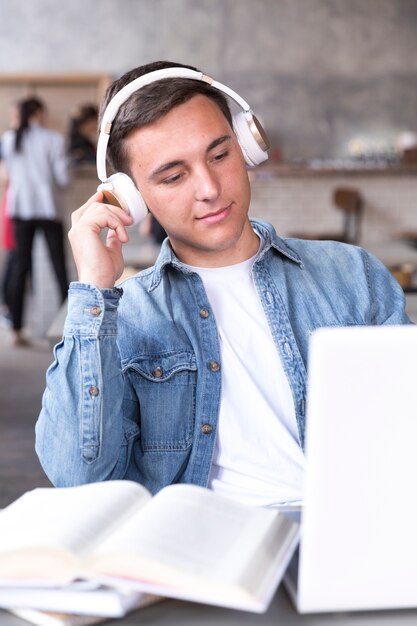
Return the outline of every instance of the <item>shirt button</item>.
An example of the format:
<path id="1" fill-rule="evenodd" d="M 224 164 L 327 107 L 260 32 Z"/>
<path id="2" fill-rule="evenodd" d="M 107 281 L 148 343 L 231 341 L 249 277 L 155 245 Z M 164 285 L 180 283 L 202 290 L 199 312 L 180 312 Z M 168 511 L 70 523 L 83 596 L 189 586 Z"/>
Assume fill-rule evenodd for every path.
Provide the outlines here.
<path id="1" fill-rule="evenodd" d="M 205 319 L 209 317 L 209 312 L 207 308 L 201 308 L 199 312 L 200 317 L 204 319 Z"/>
<path id="2" fill-rule="evenodd" d="M 99 394 L 99 390 L 96 386 L 92 386 L 89 388 L 89 392 L 90 396 L 94 397 L 98 395 Z"/>
<path id="3" fill-rule="evenodd" d="M 220 365 L 218 362 L 214 361 L 210 361 L 209 363 L 209 367 L 212 372 L 216 372 L 220 370 Z"/>
<path id="4" fill-rule="evenodd" d="M 162 368 L 158 366 L 153 370 L 152 375 L 156 378 L 161 378 L 163 374 L 163 372 Z"/>
<path id="5" fill-rule="evenodd" d="M 91 315 L 96 317 L 100 315 L 101 313 L 101 308 L 97 306 L 94 306 L 90 309 L 90 313 Z"/>
<path id="6" fill-rule="evenodd" d="M 201 427 L 201 432 L 204 434 L 209 434 L 211 433 L 213 429 L 211 425 L 209 424 L 203 424 Z"/>

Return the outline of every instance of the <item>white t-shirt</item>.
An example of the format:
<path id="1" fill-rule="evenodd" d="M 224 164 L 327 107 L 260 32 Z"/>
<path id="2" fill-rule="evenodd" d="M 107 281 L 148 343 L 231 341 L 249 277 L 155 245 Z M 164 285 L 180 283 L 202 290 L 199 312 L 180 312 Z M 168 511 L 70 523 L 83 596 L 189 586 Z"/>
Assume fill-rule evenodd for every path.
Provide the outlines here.
<path id="1" fill-rule="evenodd" d="M 302 486 L 305 462 L 299 440 L 292 393 L 253 281 L 251 271 L 255 257 L 242 263 L 222 268 L 190 268 L 200 275 L 216 320 L 221 347 L 222 387 L 218 430 L 209 487 L 215 491 L 250 504 L 266 506 L 301 501 L 303 496 Z"/>

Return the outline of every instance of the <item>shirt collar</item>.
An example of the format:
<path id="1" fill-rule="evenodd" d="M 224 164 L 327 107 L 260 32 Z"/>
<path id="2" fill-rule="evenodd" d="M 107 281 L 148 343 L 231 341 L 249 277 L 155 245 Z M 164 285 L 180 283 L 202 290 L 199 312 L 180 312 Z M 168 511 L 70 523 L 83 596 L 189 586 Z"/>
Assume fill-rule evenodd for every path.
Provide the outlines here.
<path id="1" fill-rule="evenodd" d="M 298 254 L 290 247 L 286 241 L 278 236 L 273 226 L 270 224 L 261 220 L 251 219 L 251 224 L 255 231 L 260 235 L 262 243 L 256 257 L 255 263 L 261 260 L 270 248 L 275 250 L 280 254 L 302 267 L 302 262 Z M 161 280 L 164 271 L 166 271 L 167 266 L 171 266 L 186 275 L 190 275 L 194 272 L 184 265 L 176 256 L 173 251 L 168 238 L 166 238 L 162 244 L 160 252 L 154 266 L 154 272 L 152 282 L 149 289 L 150 292 L 157 287 Z"/>
<path id="2" fill-rule="evenodd" d="M 274 227 L 267 222 L 256 219 L 251 219 L 251 223 L 255 231 L 257 231 L 261 236 L 261 240 L 263 240 L 263 244 L 258 253 L 257 262 L 262 258 L 270 248 L 276 249 L 276 251 L 290 260 L 296 263 L 301 267 L 303 266 L 302 262 L 297 252 L 292 249 L 286 240 L 283 239 L 277 235 Z"/>

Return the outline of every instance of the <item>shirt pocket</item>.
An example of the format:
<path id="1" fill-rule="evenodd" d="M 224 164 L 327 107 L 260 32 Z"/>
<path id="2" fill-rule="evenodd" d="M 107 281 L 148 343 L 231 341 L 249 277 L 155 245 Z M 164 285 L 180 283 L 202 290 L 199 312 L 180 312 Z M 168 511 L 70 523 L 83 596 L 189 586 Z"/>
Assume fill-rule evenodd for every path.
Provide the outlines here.
<path id="1" fill-rule="evenodd" d="M 194 353 L 186 351 L 172 351 L 163 353 L 142 355 L 129 362 L 124 368 L 124 374 L 128 376 L 138 398 L 140 410 L 140 438 L 143 452 L 156 451 L 178 451 L 190 448 L 193 436 L 195 417 L 195 406 L 197 371 L 196 360 Z"/>

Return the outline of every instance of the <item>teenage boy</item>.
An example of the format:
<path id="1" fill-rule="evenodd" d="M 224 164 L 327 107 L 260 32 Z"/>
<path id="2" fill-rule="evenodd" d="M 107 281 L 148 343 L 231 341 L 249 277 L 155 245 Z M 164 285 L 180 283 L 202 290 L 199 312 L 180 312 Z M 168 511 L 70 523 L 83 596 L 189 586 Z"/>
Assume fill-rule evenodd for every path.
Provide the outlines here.
<path id="1" fill-rule="evenodd" d="M 154 492 L 173 482 L 196 483 L 249 503 L 267 505 L 300 501 L 303 495 L 306 365 L 309 334 L 317 327 L 408 323 L 402 290 L 381 263 L 362 249 L 338 243 L 280 239 L 270 224 L 248 218 L 250 188 L 244 154 L 233 128 L 227 101 L 222 91 L 204 81 L 172 76 L 138 88 L 120 106 L 111 127 L 107 152 L 114 170 L 130 175 L 149 209 L 168 234 L 154 266 L 114 287 L 123 270 L 122 248 L 132 219 L 123 209 L 106 202 L 100 190 L 75 212 L 69 236 L 80 279 L 71 285 L 63 341 L 56 347 L 56 360 L 48 372 L 42 412 L 37 423 L 37 452 L 49 478 L 57 486 L 124 478 L 138 481 Z M 106 95 L 103 112 L 117 93 L 139 77 L 164 68 L 189 67 L 162 62 L 134 69 L 112 84 Z"/>

